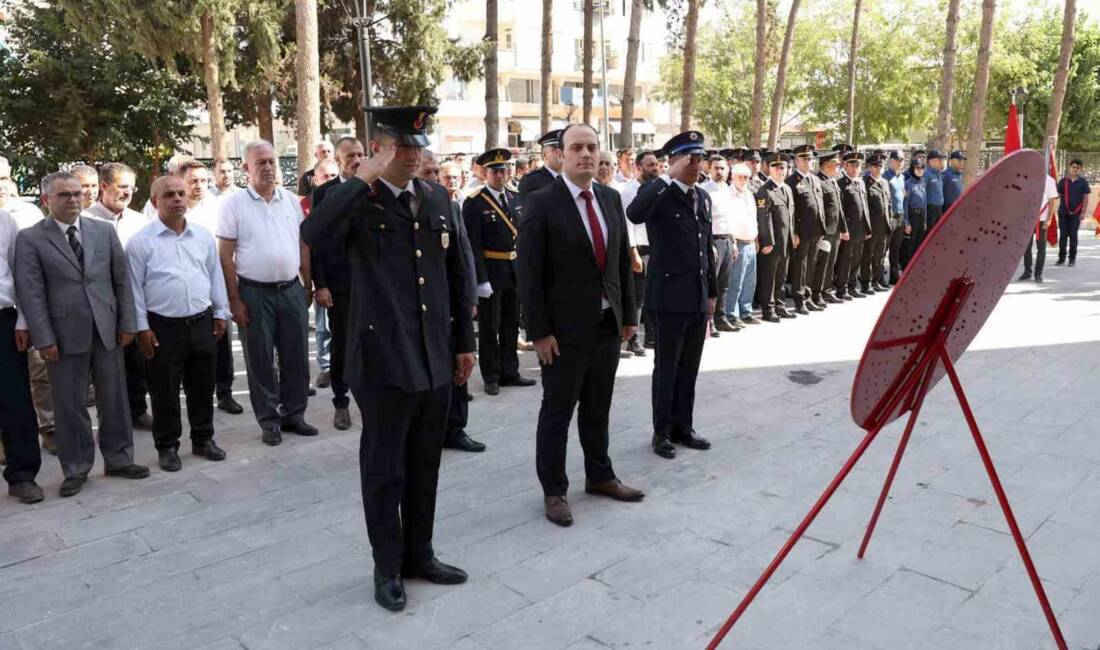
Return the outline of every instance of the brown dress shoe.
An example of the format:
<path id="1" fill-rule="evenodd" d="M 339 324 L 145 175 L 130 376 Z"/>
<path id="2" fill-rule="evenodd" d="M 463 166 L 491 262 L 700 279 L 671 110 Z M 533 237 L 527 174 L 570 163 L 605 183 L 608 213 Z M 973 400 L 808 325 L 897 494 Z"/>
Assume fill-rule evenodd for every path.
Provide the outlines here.
<path id="1" fill-rule="evenodd" d="M 570 508 L 564 496 L 546 496 L 544 499 L 545 515 L 548 520 L 557 525 L 565 527 L 571 526 L 573 522 Z"/>
<path id="2" fill-rule="evenodd" d="M 642 491 L 625 486 L 617 479 L 595 484 L 586 483 L 585 492 L 589 494 L 606 496 L 619 501 L 632 502 L 641 501 L 645 495 Z"/>

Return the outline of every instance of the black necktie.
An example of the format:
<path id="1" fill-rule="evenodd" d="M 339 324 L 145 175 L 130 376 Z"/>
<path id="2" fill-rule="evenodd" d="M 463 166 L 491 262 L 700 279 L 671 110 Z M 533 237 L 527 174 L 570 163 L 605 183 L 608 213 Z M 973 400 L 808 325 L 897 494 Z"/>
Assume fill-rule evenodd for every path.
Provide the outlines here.
<path id="1" fill-rule="evenodd" d="M 407 209 L 410 214 L 413 214 L 412 204 L 413 196 L 411 192 L 405 190 L 400 193 L 398 197 L 398 201 Z"/>
<path id="2" fill-rule="evenodd" d="M 698 218 L 698 206 L 696 202 L 696 193 L 695 188 L 689 188 L 687 194 L 688 197 L 693 207 L 693 217 Z"/>
<path id="3" fill-rule="evenodd" d="M 504 191 L 502 191 L 499 196 L 500 205 L 504 211 L 508 212 L 508 206 L 506 198 L 506 195 Z"/>
<path id="4" fill-rule="evenodd" d="M 74 253 L 81 267 L 83 267 L 84 261 L 84 253 L 83 248 L 80 242 L 77 238 L 77 229 L 74 225 L 70 225 L 67 229 L 67 234 L 68 242 Z"/>

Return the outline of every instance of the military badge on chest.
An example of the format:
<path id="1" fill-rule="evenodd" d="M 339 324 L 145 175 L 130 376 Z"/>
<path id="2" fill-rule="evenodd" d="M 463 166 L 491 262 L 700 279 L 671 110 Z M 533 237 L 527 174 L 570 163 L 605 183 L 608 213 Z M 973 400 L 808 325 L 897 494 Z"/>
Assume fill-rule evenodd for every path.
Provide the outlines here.
<path id="1" fill-rule="evenodd" d="M 441 243 L 442 247 L 446 250 L 449 246 L 449 232 L 441 232 Z"/>

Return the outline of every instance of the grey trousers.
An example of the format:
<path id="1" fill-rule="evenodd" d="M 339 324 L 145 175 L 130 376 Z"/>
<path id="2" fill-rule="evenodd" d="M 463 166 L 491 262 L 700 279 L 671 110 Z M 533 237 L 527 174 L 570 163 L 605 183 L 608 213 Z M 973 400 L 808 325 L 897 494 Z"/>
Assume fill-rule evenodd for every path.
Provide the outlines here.
<path id="1" fill-rule="evenodd" d="M 310 376 L 308 364 L 308 316 L 303 286 L 298 282 L 281 289 L 254 286 L 243 282 L 239 286 L 240 297 L 247 307 L 249 315 L 249 324 L 237 327 L 243 348 L 251 403 L 259 425 L 263 428 L 272 428 L 283 422 L 301 422 L 306 407 Z M 277 351 L 278 379 L 275 373 Z"/>
<path id="2" fill-rule="evenodd" d="M 94 386 L 99 424 L 98 435 L 99 446 L 107 469 L 119 468 L 133 464 L 132 423 L 127 395 L 123 351 L 120 346 L 108 351 L 102 344 L 98 332 L 93 332 L 91 350 L 82 354 L 61 354 L 59 361 L 47 364 L 54 409 L 55 437 L 60 464 L 66 478 L 87 476 L 95 461 L 95 441 L 89 415 L 85 404 L 90 380 Z"/>

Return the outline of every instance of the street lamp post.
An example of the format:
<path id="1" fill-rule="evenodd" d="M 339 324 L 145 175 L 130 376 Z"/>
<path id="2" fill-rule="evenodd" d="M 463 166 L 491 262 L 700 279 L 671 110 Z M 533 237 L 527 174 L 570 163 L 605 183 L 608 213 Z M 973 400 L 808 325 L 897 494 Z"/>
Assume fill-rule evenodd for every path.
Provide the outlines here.
<path id="1" fill-rule="evenodd" d="M 360 71 L 362 100 L 362 108 L 368 135 L 370 130 L 370 114 L 367 109 L 371 107 L 372 103 L 371 97 L 372 77 L 370 53 L 369 28 L 372 22 L 367 14 L 369 0 L 355 0 L 355 16 L 352 22 L 357 31 L 357 41 Z"/>

